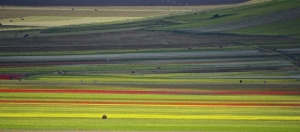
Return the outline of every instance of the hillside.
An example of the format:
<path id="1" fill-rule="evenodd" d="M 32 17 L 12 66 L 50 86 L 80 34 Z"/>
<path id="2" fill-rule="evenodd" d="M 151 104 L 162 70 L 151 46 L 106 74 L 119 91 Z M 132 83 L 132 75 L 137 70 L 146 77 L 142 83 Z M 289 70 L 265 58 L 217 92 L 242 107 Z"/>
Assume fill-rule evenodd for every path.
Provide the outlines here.
<path id="1" fill-rule="evenodd" d="M 35 0 L 0 0 L 0 4 L 3 5 L 9 5 L 30 6 L 155 6 L 159 5 L 164 6 L 168 5 L 173 6 L 179 6 L 180 4 L 197 5 L 212 5 L 227 4 L 231 4 L 240 3 L 248 1 L 249 0 L 212 0 L 170 0 L 169 2 L 166 0 L 83 0 L 54 0 L 49 1 Z"/>
<path id="2" fill-rule="evenodd" d="M 266 2 L 258 4 L 240 7 L 228 9 L 212 11 L 210 12 L 203 12 L 186 15 L 170 17 L 166 19 L 168 21 L 177 22 L 177 24 L 163 26 L 155 29 L 162 30 L 178 30 L 187 32 L 206 33 L 231 33 L 236 34 L 259 35 L 279 35 L 288 36 L 299 37 L 299 27 L 295 23 L 299 23 L 300 11 L 300 1 L 278 0 L 274 0 L 272 1 Z M 279 28 L 286 30 L 275 30 Z"/>

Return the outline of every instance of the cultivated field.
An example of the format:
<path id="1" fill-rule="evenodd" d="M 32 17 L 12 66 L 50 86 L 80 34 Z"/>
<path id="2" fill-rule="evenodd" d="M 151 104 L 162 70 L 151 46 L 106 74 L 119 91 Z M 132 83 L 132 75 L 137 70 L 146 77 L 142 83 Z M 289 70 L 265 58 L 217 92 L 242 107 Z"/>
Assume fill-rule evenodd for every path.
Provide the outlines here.
<path id="1" fill-rule="evenodd" d="M 299 30 L 287 30 L 298 24 L 298 1 L 279 0 L 273 1 L 254 0 L 247 3 L 198 6 L 160 6 L 76 6 L 76 2 L 71 6 L 9 6 L 1 7 L 0 12 L 0 31 L 0 78 L 0 132 L 33 132 L 110 131 L 114 132 L 125 131 L 131 132 L 150 131 L 164 131 L 259 132 L 265 132 L 300 131 L 300 77 Z M 213 30 L 204 33 L 199 31 L 209 27 Z M 273 19 L 263 19 L 259 23 L 257 20 L 269 15 Z M 252 29 L 261 29 L 258 34 Z M 244 29 L 238 25 L 243 25 L 248 21 Z M 286 31 L 276 29 L 287 27 Z M 217 13 L 221 16 L 212 19 Z M 285 16 L 279 18 L 278 14 Z M 108 119 L 103 119 L 105 114 Z"/>

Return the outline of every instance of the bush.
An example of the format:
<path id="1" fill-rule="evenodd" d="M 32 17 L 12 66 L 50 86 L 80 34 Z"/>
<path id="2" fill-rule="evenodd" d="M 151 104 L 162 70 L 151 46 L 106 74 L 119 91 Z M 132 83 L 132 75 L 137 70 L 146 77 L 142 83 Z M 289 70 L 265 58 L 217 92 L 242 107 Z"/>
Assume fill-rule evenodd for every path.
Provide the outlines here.
<path id="1" fill-rule="evenodd" d="M 29 37 L 29 34 L 25 34 L 24 37 Z"/>
<path id="2" fill-rule="evenodd" d="M 103 114 L 102 119 L 107 119 L 107 117 L 108 116 L 104 115 Z"/>
<path id="3" fill-rule="evenodd" d="M 220 17 L 219 14 L 215 14 L 212 18 L 213 20 L 213 18 L 217 18 Z"/>

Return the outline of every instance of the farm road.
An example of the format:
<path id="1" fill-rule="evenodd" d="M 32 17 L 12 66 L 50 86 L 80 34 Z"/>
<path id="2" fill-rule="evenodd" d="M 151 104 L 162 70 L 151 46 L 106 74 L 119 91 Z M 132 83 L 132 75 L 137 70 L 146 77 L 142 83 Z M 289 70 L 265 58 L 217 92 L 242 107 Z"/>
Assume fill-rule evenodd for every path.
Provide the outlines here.
<path id="1" fill-rule="evenodd" d="M 289 10 L 277 12 L 272 13 L 260 16 L 252 17 L 236 21 L 229 22 L 211 26 L 197 28 L 189 29 L 185 29 L 181 31 L 196 32 L 201 32 L 199 33 L 208 32 L 220 32 L 225 31 L 238 29 L 256 26 L 265 24 L 270 23 L 277 22 L 290 19 L 296 18 L 300 17 L 300 8 L 295 8 Z"/>
<path id="2" fill-rule="evenodd" d="M 157 59 L 162 58 L 181 58 L 202 57 L 215 57 L 226 56 L 230 57 L 239 56 L 243 56 L 247 55 L 248 56 L 265 55 L 267 54 L 254 50 L 243 50 L 239 51 L 217 51 L 197 52 L 179 52 L 159 53 L 138 53 L 118 54 L 109 54 L 89 55 L 75 55 L 55 56 L 10 56 L 0 57 L 0 62 L 5 62 L 9 61 L 10 62 L 31 61 L 57 61 L 76 60 L 104 60 L 108 59 L 112 60 L 123 59 L 140 59 L 153 58 Z"/>

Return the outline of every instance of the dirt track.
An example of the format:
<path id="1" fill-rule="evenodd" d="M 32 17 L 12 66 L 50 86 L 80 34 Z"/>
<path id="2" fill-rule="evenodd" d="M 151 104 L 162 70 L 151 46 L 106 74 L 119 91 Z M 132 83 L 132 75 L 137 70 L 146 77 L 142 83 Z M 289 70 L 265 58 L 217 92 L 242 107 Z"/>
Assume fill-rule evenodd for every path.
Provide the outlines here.
<path id="1" fill-rule="evenodd" d="M 30 6 L 28 5 L 35 6 L 151 6 L 164 5 L 162 6 L 171 5 L 177 5 L 177 7 L 180 3 L 184 4 L 186 3 L 189 5 L 204 5 L 229 4 L 233 4 L 240 3 L 248 1 L 249 0 L 170 0 L 170 2 L 167 2 L 167 0 L 83 0 L 53 0 L 49 1 L 35 0 L 0 0 L 0 4 L 3 5 L 15 5 Z"/>

